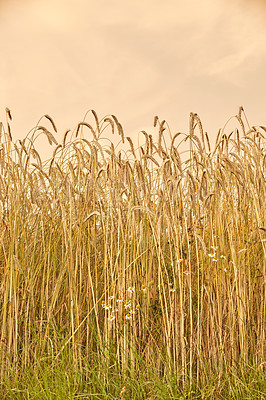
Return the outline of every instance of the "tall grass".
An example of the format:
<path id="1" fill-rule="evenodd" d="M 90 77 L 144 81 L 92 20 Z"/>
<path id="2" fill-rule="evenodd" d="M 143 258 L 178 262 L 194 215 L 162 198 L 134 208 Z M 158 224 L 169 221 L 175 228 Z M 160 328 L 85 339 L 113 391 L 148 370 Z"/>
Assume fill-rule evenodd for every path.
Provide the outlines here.
<path id="1" fill-rule="evenodd" d="M 92 123 L 82 121 L 74 132 L 66 132 L 61 145 L 55 140 L 56 126 L 48 114 L 24 140 L 12 141 L 10 123 L 11 115 L 8 109 L 6 123 L 1 125 L 0 170 L 0 359 L 1 393 L 6 398 L 127 398 L 131 399 L 226 398 L 263 398 L 265 370 L 266 186 L 265 127 L 251 127 L 243 120 L 244 112 L 241 107 L 236 118 L 237 127 L 230 135 L 220 129 L 213 150 L 197 114 L 190 113 L 190 133 L 172 135 L 165 121 L 155 118 L 154 125 L 158 127 L 158 140 L 144 131 L 145 144 L 135 149 L 131 138 L 125 138 L 122 126 L 114 115 L 99 120 L 95 111 L 91 111 Z M 39 135 L 44 135 L 55 147 L 52 158 L 46 162 L 41 159 L 36 144 Z M 103 137 L 108 128 L 122 140 L 121 149 Z M 189 152 L 181 154 L 180 148 L 189 142 Z"/>

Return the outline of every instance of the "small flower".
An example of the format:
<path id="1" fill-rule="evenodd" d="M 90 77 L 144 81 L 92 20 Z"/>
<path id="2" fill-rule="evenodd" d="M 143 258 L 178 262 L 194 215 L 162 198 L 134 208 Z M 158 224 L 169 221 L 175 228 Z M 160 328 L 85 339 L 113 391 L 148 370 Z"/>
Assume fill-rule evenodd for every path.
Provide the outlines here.
<path id="1" fill-rule="evenodd" d="M 136 309 L 140 309 L 140 304 L 137 304 L 136 307 Z"/>
<path id="2" fill-rule="evenodd" d="M 132 317 L 131 313 L 127 313 L 126 315 L 126 319 L 128 319 L 128 320 L 132 318 Z"/>
<path id="3" fill-rule="evenodd" d="M 215 252 L 218 248 L 219 247 L 212 246 L 211 247 L 214 251 Z"/>
<path id="4" fill-rule="evenodd" d="M 135 291 L 135 287 L 130 287 L 126 290 L 128 290 L 128 292 L 133 293 Z"/>
<path id="5" fill-rule="evenodd" d="M 111 316 L 107 319 L 110 321 L 112 321 L 116 318 L 115 317 L 114 315 L 109 315 Z"/>
<path id="6" fill-rule="evenodd" d="M 182 257 L 181 259 L 179 259 L 178 258 L 177 263 L 181 263 L 183 261 Z"/>
<path id="7" fill-rule="evenodd" d="M 171 292 L 173 293 L 173 291 L 174 293 L 176 289 L 171 288 L 170 291 Z"/>
<path id="8" fill-rule="evenodd" d="M 102 303 L 102 307 L 106 310 L 112 309 L 112 306 L 108 304 L 105 304 L 104 300 Z"/>
<path id="9" fill-rule="evenodd" d="M 214 258 L 212 260 L 213 262 L 217 262 L 218 260 Z"/>
<path id="10" fill-rule="evenodd" d="M 145 291 L 147 290 L 145 285 L 142 285 L 141 287 L 141 291 L 143 292 L 147 292 Z"/>
<path id="11" fill-rule="evenodd" d="M 131 307 L 131 302 L 129 301 L 127 301 L 124 306 L 125 308 L 126 309 Z"/>
<path id="12" fill-rule="evenodd" d="M 225 259 L 227 258 L 223 255 L 221 255 L 220 258 Z"/>
<path id="13" fill-rule="evenodd" d="M 114 299 L 114 296 L 110 296 L 109 299 L 110 300 Z"/>
<path id="14" fill-rule="evenodd" d="M 116 302 L 118 303 L 123 302 L 123 299 L 117 299 Z"/>
<path id="15" fill-rule="evenodd" d="M 186 269 L 184 272 L 185 275 L 188 275 L 189 273 L 188 269 L 187 271 Z"/>
<path id="16" fill-rule="evenodd" d="M 227 269 L 225 267 L 224 270 L 225 274 L 227 271 Z"/>
<path id="17" fill-rule="evenodd" d="M 208 256 L 212 258 L 213 258 L 217 255 L 214 253 L 214 254 L 209 253 Z"/>

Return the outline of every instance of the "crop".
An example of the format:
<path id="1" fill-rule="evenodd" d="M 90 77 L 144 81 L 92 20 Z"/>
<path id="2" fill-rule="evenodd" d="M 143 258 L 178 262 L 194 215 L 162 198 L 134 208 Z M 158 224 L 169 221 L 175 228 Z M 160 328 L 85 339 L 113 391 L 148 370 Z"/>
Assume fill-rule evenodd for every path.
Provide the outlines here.
<path id="1" fill-rule="evenodd" d="M 172 135 L 166 122 L 155 118 L 153 125 L 159 129 L 157 139 L 142 130 L 145 143 L 136 149 L 130 138 L 124 136 L 123 128 L 115 116 L 108 116 L 100 120 L 93 109 L 90 114 L 92 122 L 81 121 L 75 130 L 66 132 L 60 145 L 56 139 L 56 125 L 48 114 L 24 140 L 12 141 L 11 114 L 7 108 L 6 124 L 1 124 L 0 169 L 0 371 L 2 393 L 12 398 L 83 398 L 97 393 L 105 398 L 163 398 L 203 398 L 228 398 L 237 394 L 242 398 L 263 398 L 265 365 L 266 171 L 265 127 L 251 127 L 243 119 L 244 111 L 242 106 L 235 118 L 239 127 L 229 134 L 220 129 L 213 150 L 197 114 L 190 113 L 190 132 Z M 55 146 L 51 160 L 42 161 L 36 145 L 40 134 L 46 136 L 50 144 Z M 103 137 L 108 130 L 122 141 L 116 145 Z M 59 393 L 59 381 L 65 385 L 62 393 L 69 393 L 69 397 Z M 187 144 L 188 151 L 180 151 Z M 49 397 L 50 389 L 55 397 Z"/>

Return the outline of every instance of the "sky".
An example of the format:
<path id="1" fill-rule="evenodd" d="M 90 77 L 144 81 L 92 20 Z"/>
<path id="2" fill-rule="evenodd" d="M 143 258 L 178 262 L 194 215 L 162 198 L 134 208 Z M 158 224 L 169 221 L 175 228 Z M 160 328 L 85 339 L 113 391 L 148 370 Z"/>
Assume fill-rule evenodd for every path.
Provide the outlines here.
<path id="1" fill-rule="evenodd" d="M 58 129 L 57 138 L 59 142 L 67 129 L 74 129 L 89 109 L 95 109 L 100 119 L 110 113 L 116 115 L 123 127 L 126 135 L 135 140 L 140 130 L 144 129 L 153 134 L 153 120 L 155 115 L 167 121 L 173 134 L 179 131 L 188 132 L 190 112 L 197 113 L 201 118 L 204 129 L 213 140 L 229 118 L 238 112 L 239 107 L 243 106 L 251 125 L 266 125 L 266 1 L 262 0 L 104 0 L 0 0 L 0 121 L 5 121 L 5 107 L 10 108 L 13 117 L 12 130 L 14 139 L 23 139 L 43 115 L 48 114 L 53 118 Z M 41 151 L 44 157 L 48 156 L 49 148 L 43 145 Z"/>

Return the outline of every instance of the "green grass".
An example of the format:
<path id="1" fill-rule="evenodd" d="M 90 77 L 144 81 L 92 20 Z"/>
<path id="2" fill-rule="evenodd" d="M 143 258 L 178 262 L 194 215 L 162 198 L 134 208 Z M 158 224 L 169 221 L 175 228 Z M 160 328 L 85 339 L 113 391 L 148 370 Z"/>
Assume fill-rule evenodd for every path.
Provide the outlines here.
<path id="1" fill-rule="evenodd" d="M 178 375 L 173 373 L 165 364 L 166 374 L 160 376 L 155 366 L 146 369 L 145 364 L 133 373 L 130 368 L 122 373 L 120 368 L 115 361 L 113 365 L 106 365 L 104 358 L 97 354 L 93 356 L 94 364 L 89 363 L 86 359 L 81 360 L 81 365 L 74 367 L 72 356 L 69 349 L 60 360 L 56 360 L 49 356 L 38 359 L 25 369 L 17 369 L 15 365 L 10 368 L 8 374 L 2 376 L 0 395 L 4 399 L 89 399 L 93 398 L 100 399 L 220 399 L 263 399 L 265 394 L 265 375 L 261 369 L 247 366 L 241 368 L 237 367 L 225 376 L 221 377 L 208 374 L 208 381 L 198 382 L 187 377 L 188 387 L 184 388 Z"/>
<path id="2" fill-rule="evenodd" d="M 157 140 L 143 131 L 144 144 L 135 148 L 130 138 L 125 138 L 122 126 L 114 115 L 99 120 L 94 110 L 86 116 L 93 121 L 80 123 L 76 130 L 65 134 L 62 144 L 57 144 L 55 123 L 47 115 L 24 140 L 13 142 L 11 132 L 11 115 L 8 109 L 5 125 L 1 126 L 0 164 L 0 398 L 9 399 L 263 399 L 265 395 L 265 360 L 266 170 L 265 127 L 249 127 L 242 107 L 235 119 L 239 127 L 229 134 L 219 130 L 213 149 L 197 115 L 190 113 L 190 133 L 172 135 L 166 123 L 155 118 L 154 124 L 158 129 Z M 55 148 L 51 159 L 43 162 L 37 150 L 38 138 L 43 134 Z M 108 129 L 122 141 L 116 145 L 104 137 Z M 48 131 L 47 123 L 55 133 Z"/>

